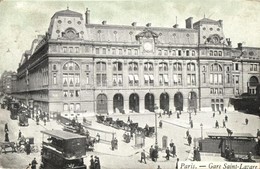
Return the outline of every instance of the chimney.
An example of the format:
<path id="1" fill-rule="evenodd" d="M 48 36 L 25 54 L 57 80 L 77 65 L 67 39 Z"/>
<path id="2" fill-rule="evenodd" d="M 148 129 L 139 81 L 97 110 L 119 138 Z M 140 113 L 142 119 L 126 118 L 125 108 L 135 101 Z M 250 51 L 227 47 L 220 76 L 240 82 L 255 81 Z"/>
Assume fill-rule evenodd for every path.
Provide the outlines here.
<path id="1" fill-rule="evenodd" d="M 219 22 L 221 29 L 223 26 L 223 20 L 219 20 L 218 22 Z"/>
<path id="2" fill-rule="evenodd" d="M 186 28 L 191 29 L 193 29 L 193 17 L 190 17 L 184 21 L 186 21 Z"/>
<path id="3" fill-rule="evenodd" d="M 147 27 L 151 27 L 151 23 L 147 23 L 146 26 Z"/>
<path id="4" fill-rule="evenodd" d="M 135 26 L 138 24 L 135 22 L 134 22 L 130 25 Z"/>
<path id="5" fill-rule="evenodd" d="M 226 40 L 228 44 L 228 46 L 231 46 L 232 45 L 232 41 L 230 41 L 230 38 L 226 38 Z"/>
<path id="6" fill-rule="evenodd" d="M 102 25 L 106 25 L 107 21 L 102 21 Z"/>
<path id="7" fill-rule="evenodd" d="M 238 43 L 237 45 L 238 49 L 242 49 L 242 43 Z"/>
<path id="8" fill-rule="evenodd" d="M 90 22 L 90 9 L 89 11 L 87 7 L 86 10 L 85 14 L 86 24 L 89 24 Z"/>
<path id="9" fill-rule="evenodd" d="M 173 28 L 178 28 L 179 26 L 180 25 L 177 24 L 173 25 Z"/>

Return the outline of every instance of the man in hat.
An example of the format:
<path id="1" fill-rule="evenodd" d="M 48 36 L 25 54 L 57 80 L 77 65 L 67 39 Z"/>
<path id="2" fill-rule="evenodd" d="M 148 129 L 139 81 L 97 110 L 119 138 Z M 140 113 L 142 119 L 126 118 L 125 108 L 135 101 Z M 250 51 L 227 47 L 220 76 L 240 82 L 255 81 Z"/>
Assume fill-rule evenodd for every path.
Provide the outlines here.
<path id="1" fill-rule="evenodd" d="M 5 142 L 9 142 L 9 135 L 7 131 L 6 130 L 5 137 Z"/>
<path id="2" fill-rule="evenodd" d="M 32 166 L 31 169 L 36 169 L 36 165 L 38 164 L 36 160 L 36 158 L 33 158 L 35 159 L 31 162 Z"/>
<path id="3" fill-rule="evenodd" d="M 146 164 L 146 159 L 145 150 L 143 148 L 143 151 L 141 153 L 141 161 L 140 162 L 142 163 L 143 159 L 145 164 Z"/>
<path id="4" fill-rule="evenodd" d="M 95 169 L 95 163 L 93 157 L 93 155 L 91 155 L 90 164 L 89 168 L 91 169 Z"/>
<path id="5" fill-rule="evenodd" d="M 5 122 L 5 130 L 3 131 L 8 132 L 9 131 L 8 126 L 7 122 L 6 124 Z"/>
<path id="6" fill-rule="evenodd" d="M 22 134 L 20 130 L 19 129 L 18 140 L 21 138 Z"/>
<path id="7" fill-rule="evenodd" d="M 170 156 L 170 152 L 168 146 L 166 149 L 166 160 L 169 160 Z"/>

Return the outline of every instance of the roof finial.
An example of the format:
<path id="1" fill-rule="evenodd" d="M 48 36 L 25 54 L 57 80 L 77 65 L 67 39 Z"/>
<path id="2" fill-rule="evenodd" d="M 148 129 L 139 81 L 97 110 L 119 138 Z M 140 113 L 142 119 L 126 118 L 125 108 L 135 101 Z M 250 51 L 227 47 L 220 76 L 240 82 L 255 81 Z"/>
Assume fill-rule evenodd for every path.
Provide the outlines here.
<path id="1" fill-rule="evenodd" d="M 69 10 L 69 5 L 67 3 L 67 10 Z"/>

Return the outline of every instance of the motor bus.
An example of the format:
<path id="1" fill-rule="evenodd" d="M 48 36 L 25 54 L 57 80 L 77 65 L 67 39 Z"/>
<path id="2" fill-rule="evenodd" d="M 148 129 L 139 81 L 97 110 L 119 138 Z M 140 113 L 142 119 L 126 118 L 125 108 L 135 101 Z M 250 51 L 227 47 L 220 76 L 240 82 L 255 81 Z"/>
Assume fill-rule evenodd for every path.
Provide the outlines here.
<path id="1" fill-rule="evenodd" d="M 43 138 L 41 154 L 41 164 L 40 168 L 43 169 L 85 169 L 87 168 L 85 164 L 83 159 L 86 155 L 86 138 L 87 137 L 76 134 L 60 130 L 48 130 L 40 132 L 43 133 Z"/>

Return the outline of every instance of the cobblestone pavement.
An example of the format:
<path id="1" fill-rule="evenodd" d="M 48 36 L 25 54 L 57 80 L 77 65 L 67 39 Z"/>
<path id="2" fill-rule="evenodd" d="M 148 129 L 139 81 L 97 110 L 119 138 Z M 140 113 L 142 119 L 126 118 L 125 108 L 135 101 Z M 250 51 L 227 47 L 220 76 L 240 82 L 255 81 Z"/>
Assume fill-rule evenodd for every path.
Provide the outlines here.
<path id="1" fill-rule="evenodd" d="M 135 143 L 132 139 L 130 143 L 125 143 L 122 136 L 124 132 L 123 130 L 117 129 L 101 124 L 95 122 L 95 118 L 88 118 L 92 120 L 92 127 L 116 132 L 116 136 L 119 142 L 118 145 L 118 150 L 112 151 L 109 144 L 99 143 L 95 145 L 95 152 L 87 152 L 87 156 L 84 160 L 87 165 L 89 164 L 89 155 L 95 155 L 99 156 L 102 168 L 122 168 L 129 169 L 133 168 L 148 169 L 157 168 L 159 164 L 162 169 L 170 168 L 174 168 L 176 162 L 176 158 L 170 158 L 169 161 L 164 158 L 165 152 L 160 150 L 158 161 L 154 162 L 147 158 L 147 164 L 139 163 L 140 157 L 140 153 L 144 148 L 148 154 L 150 146 L 155 144 L 155 137 L 147 138 L 145 140 L 145 147 L 141 148 L 134 148 Z M 222 128 L 222 121 L 225 115 L 228 115 L 229 119 L 226 125 L 235 132 L 247 132 L 256 135 L 257 128 L 260 128 L 260 121 L 259 117 L 234 111 L 228 111 L 227 114 L 222 113 L 221 115 L 216 114 L 215 118 L 212 117 L 212 112 L 198 112 L 197 115 L 191 114 L 192 119 L 194 123 L 194 128 L 190 129 L 190 133 L 193 138 L 201 138 L 201 129 L 200 124 L 203 123 L 203 136 L 205 137 L 208 132 L 226 132 L 226 128 Z M 192 154 L 190 151 L 194 145 L 188 146 L 185 136 L 188 127 L 189 115 L 188 113 L 182 113 L 180 119 L 176 119 L 176 114 L 174 114 L 169 118 L 167 115 L 157 119 L 163 121 L 163 127 L 158 129 L 158 144 L 160 148 L 162 145 L 162 137 L 167 135 L 169 144 L 172 139 L 176 146 L 177 157 L 182 161 L 192 159 Z M 40 121 L 40 125 L 36 125 L 36 121 L 29 119 L 29 127 L 18 127 L 18 120 L 12 120 L 9 118 L 10 112 L 4 109 L 0 109 L 0 141 L 4 141 L 4 125 L 7 121 L 10 132 L 9 135 L 11 141 L 17 141 L 19 128 L 25 137 L 34 137 L 35 143 L 38 147 L 40 149 L 42 138 L 41 130 L 52 129 L 62 129 L 62 126 L 52 120 L 45 126 Z M 32 153 L 29 155 L 9 152 L 9 153 L 0 155 L 0 168 L 17 168 L 21 169 L 25 168 L 32 160 L 35 156 L 39 164 L 40 162 L 40 152 L 36 153 Z M 144 127 L 146 123 L 150 126 L 154 126 L 155 117 L 153 113 L 136 114 L 127 114 L 123 115 L 115 114 L 109 115 L 115 119 L 119 118 L 121 120 L 127 121 L 128 115 L 135 122 L 139 122 L 139 126 Z M 211 155 L 202 155 L 202 160 L 223 161 L 224 159 L 219 156 Z M 216 120 L 218 120 L 220 124 L 220 128 L 215 130 L 214 125 Z M 249 118 L 249 125 L 244 124 L 245 118 Z"/>

